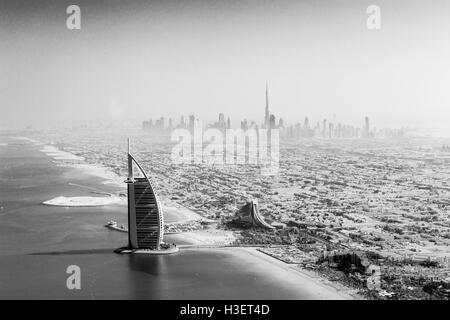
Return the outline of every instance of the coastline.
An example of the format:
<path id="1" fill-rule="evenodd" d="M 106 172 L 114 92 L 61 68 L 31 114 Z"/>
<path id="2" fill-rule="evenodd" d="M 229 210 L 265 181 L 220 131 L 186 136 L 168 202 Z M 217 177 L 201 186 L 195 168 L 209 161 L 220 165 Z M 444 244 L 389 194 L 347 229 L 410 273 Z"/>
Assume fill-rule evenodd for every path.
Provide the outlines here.
<path id="1" fill-rule="evenodd" d="M 333 300 L 341 298 L 347 300 L 363 300 L 364 298 L 358 294 L 356 290 L 345 286 L 338 282 L 332 282 L 323 276 L 317 273 L 312 272 L 304 269 L 300 267 L 296 264 L 290 264 L 285 262 L 280 259 L 259 250 L 257 250 L 261 247 L 243 247 L 243 250 L 252 255 L 260 257 L 277 266 L 302 278 L 308 283 L 305 284 L 312 287 L 315 286 L 325 291 L 335 292 L 336 298 L 330 298 Z"/>
<path id="2" fill-rule="evenodd" d="M 333 299 L 352 299 L 355 297 L 350 295 L 344 290 L 331 286 L 326 283 L 326 279 L 312 276 L 306 273 L 299 271 L 294 265 L 286 263 L 262 252 L 257 251 L 258 246 L 250 248 L 230 245 L 236 238 L 236 233 L 232 231 L 219 229 L 209 226 L 211 228 L 187 232 L 181 232 L 174 234 L 167 235 L 166 237 L 170 242 L 174 241 L 180 243 L 180 247 L 185 251 L 218 252 L 222 252 L 236 256 L 252 265 L 260 265 L 261 271 L 266 270 L 270 272 L 272 277 L 279 278 L 283 276 L 295 283 L 300 284 L 309 291 L 314 292 L 311 297 L 314 299 L 326 298 Z M 54 159 L 58 166 L 64 166 L 83 171 L 83 174 L 92 175 L 102 178 L 111 177 L 122 180 L 115 173 L 104 168 L 98 168 L 94 165 L 84 163 L 84 158 L 83 160 L 66 155 L 64 157 L 53 149 L 48 156 Z M 179 224 L 192 222 L 201 220 L 201 216 L 184 207 L 177 203 L 175 207 L 173 201 L 167 201 L 168 208 L 173 211 L 177 211 L 177 213 L 172 215 L 172 221 L 168 224 Z M 34 145 L 41 145 L 40 143 L 33 140 Z M 105 181 L 108 185 L 110 181 Z M 60 201 L 63 206 L 64 201 Z M 275 270 L 271 269 L 275 266 Z"/>
<path id="3" fill-rule="evenodd" d="M 354 289 L 347 287 L 342 284 L 329 281 L 326 277 L 301 268 L 297 265 L 288 263 L 276 257 L 258 249 L 264 246 L 258 246 L 252 247 L 232 246 L 237 238 L 237 231 L 219 229 L 215 226 L 208 229 L 203 229 L 185 232 L 183 231 L 164 235 L 172 241 L 181 243 L 180 248 L 189 249 L 195 248 L 232 250 L 233 249 L 241 250 L 256 259 L 260 259 L 266 262 L 279 267 L 288 272 L 293 276 L 299 276 L 305 280 L 307 279 L 310 287 L 321 287 L 325 291 L 329 290 L 334 291 L 333 296 L 338 299 L 363 299 L 363 297 L 357 294 Z M 164 195 L 160 195 L 164 213 L 170 212 L 173 220 L 164 224 L 169 225 L 179 225 L 203 220 L 203 217 L 189 209 L 178 203 L 165 197 Z M 116 174 L 112 169 L 98 164 L 93 164 L 82 163 L 71 165 L 87 174 L 94 175 L 105 179 L 104 184 L 108 184 L 123 187 L 123 179 Z M 64 157 L 59 156 L 59 160 L 74 160 L 68 152 L 62 151 L 67 154 L 66 159 L 61 159 Z M 80 157 L 82 159 L 76 159 L 84 162 L 86 158 Z"/>

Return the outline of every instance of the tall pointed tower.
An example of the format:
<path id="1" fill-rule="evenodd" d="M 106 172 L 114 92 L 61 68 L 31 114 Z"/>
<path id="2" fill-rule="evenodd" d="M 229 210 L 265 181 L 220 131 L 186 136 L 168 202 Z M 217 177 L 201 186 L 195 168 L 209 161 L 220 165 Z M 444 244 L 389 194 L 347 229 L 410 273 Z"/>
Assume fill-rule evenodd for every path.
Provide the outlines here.
<path id="1" fill-rule="evenodd" d="M 152 183 L 140 165 L 130 152 L 130 140 L 128 137 L 128 177 L 126 181 L 128 189 L 128 224 L 129 228 L 128 235 L 129 235 L 128 244 L 128 249 L 144 249 L 159 250 L 163 240 L 164 227 L 163 218 L 163 213 L 158 196 L 154 191 Z M 143 177 L 134 177 L 133 168 L 133 163 L 137 166 Z"/>

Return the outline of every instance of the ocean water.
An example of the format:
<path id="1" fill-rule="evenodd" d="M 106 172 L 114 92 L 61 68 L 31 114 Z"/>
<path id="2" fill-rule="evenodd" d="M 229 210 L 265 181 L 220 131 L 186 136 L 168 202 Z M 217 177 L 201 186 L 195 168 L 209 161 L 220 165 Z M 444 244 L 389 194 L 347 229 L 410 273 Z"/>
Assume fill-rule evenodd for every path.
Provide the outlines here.
<path id="1" fill-rule="evenodd" d="M 26 140 L 19 140 L 0 134 L 0 299 L 302 299 L 341 298 L 333 290 L 329 290 L 300 275 L 296 275 L 275 263 L 237 248 L 182 248 L 178 254 L 163 256 L 135 255 L 116 255 L 113 250 L 126 244 L 127 234 L 106 229 L 104 225 L 110 218 L 126 224 L 126 205 L 117 205 L 98 207 L 66 207 L 46 206 L 41 202 L 60 196 L 92 196 L 89 188 L 105 192 L 118 192 L 121 188 L 101 183 L 102 179 L 85 173 L 75 168 L 57 166 L 52 158 L 39 151 L 40 147 Z M 81 290 L 69 290 L 65 284 L 69 275 L 66 271 L 69 265 L 78 265 L 81 271 Z"/>

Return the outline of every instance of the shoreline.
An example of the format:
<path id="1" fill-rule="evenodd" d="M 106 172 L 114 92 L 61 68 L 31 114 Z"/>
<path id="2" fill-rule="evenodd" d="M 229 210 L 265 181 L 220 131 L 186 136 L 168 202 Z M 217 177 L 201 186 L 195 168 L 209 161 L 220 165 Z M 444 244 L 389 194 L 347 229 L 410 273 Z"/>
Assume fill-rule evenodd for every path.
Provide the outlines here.
<path id="1" fill-rule="evenodd" d="M 339 283 L 332 282 L 318 274 L 313 274 L 305 270 L 300 269 L 296 265 L 285 263 L 285 262 L 260 251 L 257 246 L 250 247 L 230 246 L 219 247 L 215 246 L 178 246 L 182 251 L 189 250 L 207 251 L 214 252 L 225 252 L 230 251 L 241 260 L 248 261 L 249 264 L 259 269 L 269 269 L 272 277 L 281 277 L 284 281 L 288 280 L 291 284 L 299 284 L 303 288 L 308 288 L 308 291 L 311 292 L 312 297 L 306 300 L 322 299 L 329 300 L 362 300 L 365 298 L 356 293 L 355 289 L 345 287 Z"/>
<path id="2" fill-rule="evenodd" d="M 296 264 L 287 263 L 280 259 L 265 252 L 257 250 L 262 247 L 244 247 L 245 251 L 256 256 L 263 257 L 268 261 L 285 269 L 285 270 L 301 276 L 307 278 L 317 284 L 324 287 L 326 289 L 334 291 L 340 296 L 344 299 L 351 300 L 363 300 L 364 298 L 357 293 L 355 289 L 350 288 L 338 282 L 331 282 L 325 277 L 319 274 L 311 272 L 300 267 Z"/>
<path id="3" fill-rule="evenodd" d="M 296 265 L 287 263 L 278 258 L 258 250 L 265 246 L 233 246 L 232 244 L 236 239 L 236 231 L 218 229 L 214 226 L 207 229 L 202 229 L 193 231 L 172 233 L 167 234 L 167 238 L 172 242 L 178 240 L 182 242 L 178 247 L 188 250 L 231 250 L 236 251 L 238 255 L 245 254 L 249 260 L 258 260 L 277 267 L 279 274 L 282 271 L 288 272 L 288 276 L 296 281 L 303 280 L 307 286 L 323 291 L 319 296 L 326 295 L 330 295 L 337 299 L 356 299 L 355 294 L 349 295 L 351 289 L 341 286 L 337 289 L 335 285 L 330 285 L 330 281 L 319 275 L 313 276 L 298 268 Z M 111 184 L 119 186 L 117 182 L 123 180 L 109 168 L 93 164 L 85 163 L 86 158 L 78 157 L 72 157 L 69 152 L 62 151 L 55 147 L 51 148 L 44 148 L 39 150 L 55 160 L 56 165 L 82 170 L 84 174 L 93 175 L 105 179 L 104 184 Z M 177 211 L 178 215 L 173 222 L 168 222 L 167 225 L 174 225 L 201 221 L 202 217 L 198 214 L 177 203 L 173 207 L 173 201 L 165 199 L 161 197 L 164 204 L 170 203 L 170 205 L 163 206 L 163 211 L 167 208 L 173 211 Z M 116 205 L 119 203 L 100 203 L 96 205 L 84 205 L 69 203 L 75 199 L 82 200 L 89 202 L 96 198 L 105 198 L 103 197 L 68 197 L 60 196 L 44 202 L 43 204 L 59 206 L 75 206 L 79 207 L 88 206 L 102 206 L 111 204 Z M 37 141 L 30 139 L 28 140 L 38 146 L 45 145 Z"/>

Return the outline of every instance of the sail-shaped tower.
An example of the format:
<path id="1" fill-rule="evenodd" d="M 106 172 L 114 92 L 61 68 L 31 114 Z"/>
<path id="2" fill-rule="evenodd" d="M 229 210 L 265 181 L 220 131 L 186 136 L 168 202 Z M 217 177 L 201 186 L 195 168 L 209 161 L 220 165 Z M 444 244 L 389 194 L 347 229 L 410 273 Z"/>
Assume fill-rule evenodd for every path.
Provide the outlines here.
<path id="1" fill-rule="evenodd" d="M 128 138 L 128 177 L 126 181 L 128 190 L 128 222 L 129 230 L 128 249 L 141 249 L 160 250 L 163 243 L 164 226 L 163 211 L 154 187 L 150 179 L 137 161 L 130 152 L 130 141 Z M 133 164 L 138 168 L 143 177 L 134 177 Z"/>

